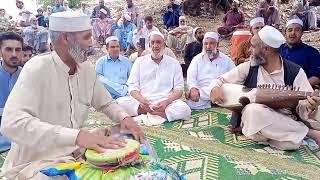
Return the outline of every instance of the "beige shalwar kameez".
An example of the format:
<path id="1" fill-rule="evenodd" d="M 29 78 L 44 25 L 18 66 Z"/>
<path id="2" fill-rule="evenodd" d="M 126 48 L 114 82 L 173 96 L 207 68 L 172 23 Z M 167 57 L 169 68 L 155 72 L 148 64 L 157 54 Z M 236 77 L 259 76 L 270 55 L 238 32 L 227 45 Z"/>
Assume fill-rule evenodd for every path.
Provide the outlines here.
<path id="1" fill-rule="evenodd" d="M 59 57 L 55 51 L 35 57 L 28 62 L 28 63 L 23 69 L 18 80 L 13 89 L 6 103 L 2 119 L 1 132 L 13 142 L 3 168 L 6 178 L 11 179 L 26 178 L 28 179 L 43 178 L 39 171 L 45 168 L 50 167 L 59 162 L 76 160 L 70 155 L 78 148 L 75 144 L 79 130 L 88 116 L 88 110 L 91 106 L 100 111 L 106 114 L 112 119 L 118 122 L 128 116 L 105 89 L 98 79 L 93 67 L 90 67 L 89 62 L 82 63 L 77 69 L 77 72 L 73 75 L 69 75 L 69 68 Z"/>
<path id="2" fill-rule="evenodd" d="M 245 107 L 242 112 L 242 131 L 245 136 L 251 139 L 259 142 L 268 144 L 276 148 L 284 150 L 289 149 L 296 149 L 301 145 L 303 138 L 308 134 L 308 127 L 301 122 L 296 120 L 297 119 L 290 110 L 286 109 L 275 110 L 261 104 L 252 103 Z M 225 83 L 243 84 L 248 74 L 251 62 L 246 62 L 239 65 L 235 68 L 227 73 L 212 81 L 210 90 L 214 87 L 220 86 Z M 266 84 L 270 84 L 285 85 L 284 78 L 284 72 L 283 67 L 269 74 L 261 65 L 258 70 L 257 85 Z M 295 79 L 293 85 L 295 87 L 300 87 L 300 91 L 305 91 L 312 92 L 313 90 L 302 68 L 300 70 Z M 298 108 L 304 105 L 303 101 L 300 101 Z M 301 116 L 302 114 L 297 107 L 297 113 Z"/>

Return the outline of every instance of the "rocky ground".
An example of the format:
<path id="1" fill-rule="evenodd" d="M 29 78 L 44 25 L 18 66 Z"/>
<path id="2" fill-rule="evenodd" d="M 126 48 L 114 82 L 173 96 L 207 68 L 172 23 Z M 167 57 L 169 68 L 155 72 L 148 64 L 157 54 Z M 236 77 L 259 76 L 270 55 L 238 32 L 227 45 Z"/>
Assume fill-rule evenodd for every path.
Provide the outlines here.
<path id="1" fill-rule="evenodd" d="M 135 2 L 141 11 L 145 15 L 152 15 L 155 19 L 157 27 L 164 29 L 161 18 L 162 10 L 166 1 L 167 0 L 136 0 Z M 207 14 L 202 10 L 203 15 L 199 17 L 189 17 L 189 24 L 193 27 L 197 27 L 197 26 L 205 28 L 206 31 L 215 31 L 221 24 L 224 13 L 220 11 L 217 16 L 212 16 Z M 243 0 L 242 3 L 242 8 L 241 8 L 244 13 L 246 17 L 246 23 L 254 16 L 257 5 L 258 0 Z M 314 32 L 305 32 L 303 39 L 306 42 L 320 49 L 320 31 L 316 31 Z M 112 14 L 117 14 L 122 11 L 126 4 L 124 0 L 107 0 L 106 4 L 111 8 Z M 288 17 L 289 12 L 293 4 L 293 0 L 291 0 L 286 4 L 280 4 L 281 20 L 282 24 L 286 24 L 285 23 Z M 226 53 L 230 53 L 231 45 L 230 40 L 221 40 L 220 45 L 220 50 Z M 98 57 L 103 55 L 102 51 L 98 50 L 97 54 L 92 58 L 93 62 Z M 181 54 L 178 54 L 179 60 L 183 62 Z"/>

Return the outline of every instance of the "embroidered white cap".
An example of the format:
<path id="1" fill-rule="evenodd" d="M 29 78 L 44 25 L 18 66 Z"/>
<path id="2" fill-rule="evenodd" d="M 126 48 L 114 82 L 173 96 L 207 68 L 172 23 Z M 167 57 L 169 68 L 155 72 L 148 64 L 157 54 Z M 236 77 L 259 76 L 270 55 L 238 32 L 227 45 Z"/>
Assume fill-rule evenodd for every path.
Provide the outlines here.
<path id="1" fill-rule="evenodd" d="M 165 39 L 164 35 L 160 32 L 156 31 L 152 31 L 149 35 L 149 38 L 150 40 L 152 36 L 156 35 L 160 36 L 164 41 Z"/>
<path id="2" fill-rule="evenodd" d="M 276 28 L 266 25 L 268 26 L 263 27 L 258 33 L 258 35 L 262 41 L 264 43 L 269 46 L 273 48 L 278 48 L 287 41 L 285 39 L 284 37 L 280 31 L 279 32 Z"/>
<path id="3" fill-rule="evenodd" d="M 259 23 L 263 23 L 263 26 L 265 24 L 264 19 L 263 17 L 257 17 L 253 18 L 250 22 L 250 27 L 251 27 L 256 24 Z"/>
<path id="4" fill-rule="evenodd" d="M 303 21 L 302 20 L 298 18 L 293 18 L 295 19 L 291 19 L 286 23 L 286 27 L 287 27 L 292 24 L 298 24 L 302 26 L 303 28 Z"/>
<path id="5" fill-rule="evenodd" d="M 112 41 L 119 41 L 119 39 L 115 36 L 112 36 L 108 37 L 105 41 L 106 45 L 107 44 Z"/>
<path id="6" fill-rule="evenodd" d="M 53 31 L 64 32 L 79 32 L 83 31 L 90 30 L 92 29 L 90 17 L 84 14 L 77 11 L 65 11 L 63 12 L 58 12 L 51 15 L 50 14 L 49 21 L 49 30 Z"/>
<path id="7" fill-rule="evenodd" d="M 209 38 L 216 39 L 214 40 L 219 41 L 219 34 L 215 32 L 206 32 L 204 36 L 204 39 Z"/>

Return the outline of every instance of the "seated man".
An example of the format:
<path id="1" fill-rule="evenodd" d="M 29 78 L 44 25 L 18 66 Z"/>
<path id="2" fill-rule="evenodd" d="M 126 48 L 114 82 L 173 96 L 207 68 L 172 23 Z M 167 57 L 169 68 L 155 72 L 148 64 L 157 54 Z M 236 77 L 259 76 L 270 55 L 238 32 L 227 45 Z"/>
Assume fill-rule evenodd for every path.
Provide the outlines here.
<path id="1" fill-rule="evenodd" d="M 119 39 L 121 49 L 126 51 L 127 53 L 129 50 L 131 45 L 133 48 L 132 39 L 133 35 L 133 31 L 136 29 L 136 25 L 132 23 L 131 22 L 131 17 L 127 14 L 126 13 L 123 17 L 123 23 L 122 23 L 119 25 L 116 23 L 113 24 L 114 35 Z M 115 21 L 118 22 L 119 18 Z"/>
<path id="2" fill-rule="evenodd" d="M 135 24 L 137 26 L 141 24 L 143 24 L 142 17 L 141 19 L 141 14 L 138 7 L 137 6 L 133 4 L 132 0 L 126 0 L 127 4 L 126 8 L 125 6 L 124 13 L 122 14 L 126 14 L 130 15 L 131 19 L 131 22 Z"/>
<path id="3" fill-rule="evenodd" d="M 168 2 L 165 7 L 165 13 L 163 15 L 163 22 L 167 29 L 170 29 L 175 27 L 179 25 L 180 10 L 180 6 L 176 4 L 175 5 L 175 0 L 168 0 Z"/>
<path id="4" fill-rule="evenodd" d="M 132 65 L 126 57 L 120 55 L 120 46 L 118 38 L 114 36 L 110 36 L 106 41 L 106 46 L 108 54 L 102 57 L 97 61 L 96 66 L 96 71 L 100 81 L 105 87 L 111 95 L 113 99 L 116 99 L 128 95 L 128 90 L 127 81 L 129 77 Z"/>
<path id="5" fill-rule="evenodd" d="M 3 170 L 5 178 L 10 179 L 22 179 L 45 180 L 52 179 L 41 173 L 44 168 L 52 167 L 62 162 L 75 162 L 79 156 L 80 149 L 92 149 L 101 153 L 108 149 L 117 149 L 125 146 L 125 142 L 121 139 L 103 135 L 96 132 L 90 132 L 84 129 L 80 129 L 87 119 L 89 107 L 93 107 L 97 110 L 104 113 L 117 123 L 120 123 L 122 128 L 127 129 L 132 132 L 136 140 L 144 141 L 143 133 L 139 127 L 127 113 L 112 99 L 110 95 L 99 81 L 95 71 L 87 61 L 87 54 L 92 44 L 92 30 L 91 21 L 88 16 L 77 12 L 65 12 L 53 13 L 50 17 L 49 31 L 54 48 L 53 52 L 34 57 L 25 66 L 6 103 L 2 117 L 1 132 L 12 141 L 12 146 L 4 163 Z M 53 179 L 64 179 L 63 177 L 57 177 Z"/>
<path id="6" fill-rule="evenodd" d="M 302 20 L 303 22 L 303 30 L 307 30 L 311 29 L 312 30 L 316 28 L 317 26 L 317 21 L 316 8 L 309 6 L 309 4 L 308 0 L 304 0 L 300 1 L 300 0 L 296 2 L 295 5 L 292 10 L 290 15 L 292 19 L 298 18 Z"/>
<path id="7" fill-rule="evenodd" d="M 37 9 L 37 11 L 38 15 L 37 13 L 36 17 L 38 20 L 38 25 L 43 27 L 47 27 L 47 24 L 45 20 L 45 16 L 43 14 L 43 10 L 44 9 L 41 8 Z"/>
<path id="8" fill-rule="evenodd" d="M 266 26 L 267 25 L 274 26 L 275 28 L 279 28 L 280 23 L 280 19 L 279 14 L 277 2 L 276 0 L 261 0 L 257 9 L 256 14 L 257 17 L 264 17 Z"/>
<path id="9" fill-rule="evenodd" d="M 148 48 L 149 46 L 149 36 L 151 32 L 156 31 L 160 32 L 158 28 L 154 26 L 154 22 L 152 16 L 146 16 L 144 20 L 145 21 L 145 25 L 144 26 L 138 25 L 138 27 L 133 33 L 133 44 L 137 49 L 137 43 L 144 39 L 145 44 L 145 48 Z"/>
<path id="10" fill-rule="evenodd" d="M 249 88 L 254 88 L 260 85 L 265 84 L 298 87 L 303 91 L 312 92 L 313 90 L 302 68 L 292 62 L 282 59 L 279 53 L 278 49 L 285 41 L 283 35 L 276 29 L 270 26 L 266 26 L 251 38 L 252 54 L 250 61 L 241 64 L 232 70 L 224 74 L 212 81 L 210 99 L 216 103 L 223 103 L 224 97 L 221 87 L 223 83 L 229 83 L 242 84 Z M 232 124 L 237 125 L 241 122 L 242 132 L 245 136 L 255 141 L 261 142 L 282 150 L 289 150 L 299 148 L 303 139 L 307 136 L 311 137 L 320 145 L 320 132 L 315 130 L 309 129 L 304 123 L 296 120 L 298 119 L 290 109 L 272 109 L 262 104 L 250 103 L 243 108 L 242 115 L 238 113 L 233 113 L 233 118 L 240 117 L 232 120 Z M 310 108 L 313 110 L 317 109 L 320 102 L 319 97 L 312 97 L 307 100 L 300 101 L 298 106 L 303 106 L 303 108 Z M 298 107 L 297 113 L 302 118 Z"/>
<path id="11" fill-rule="evenodd" d="M 63 3 L 63 7 L 64 7 L 66 11 L 74 11 L 69 7 L 69 3 L 68 0 L 64 0 Z"/>
<path id="12" fill-rule="evenodd" d="M 23 54 L 22 50 L 23 38 L 19 35 L 15 33 L 11 32 L 2 32 L 0 35 L 0 52 L 2 59 L 0 62 L 0 119 L 0 124 L 1 122 L 4 108 L 8 97 L 18 78 L 22 68 L 19 67 Z M 11 146 L 11 141 L 0 133 L 0 153 L 4 152 L 9 150 Z"/>
<path id="13" fill-rule="evenodd" d="M 33 48 L 35 52 L 39 52 L 42 53 L 46 51 L 47 50 L 48 40 L 48 31 L 43 27 L 38 25 L 38 21 L 36 17 L 32 16 L 34 17 L 29 18 L 31 19 L 31 26 L 28 27 L 24 29 L 25 39 L 26 44 L 27 44 Z"/>
<path id="14" fill-rule="evenodd" d="M 104 8 L 100 10 L 99 18 L 94 20 L 93 27 L 93 36 L 96 42 L 97 42 L 100 44 L 104 44 L 106 39 L 107 38 L 112 35 L 112 26 L 113 20 L 107 17 L 107 13 Z"/>
<path id="15" fill-rule="evenodd" d="M 30 24 L 32 13 L 30 11 L 25 8 L 23 0 L 16 0 L 16 5 L 18 13 L 17 18 L 17 25 L 22 27 L 26 27 L 30 26 L 31 22 Z"/>
<path id="16" fill-rule="evenodd" d="M 238 0 L 233 0 L 231 10 L 229 10 L 225 16 L 224 15 L 223 22 L 224 23 L 223 27 L 219 27 L 217 31 L 221 36 L 222 38 L 229 37 L 236 29 L 240 29 L 244 27 L 244 20 L 245 22 L 244 14 L 239 10 L 240 4 Z"/>
<path id="17" fill-rule="evenodd" d="M 99 5 L 97 5 L 94 9 L 92 13 L 91 18 L 97 18 L 99 17 L 99 13 L 101 9 L 104 9 L 107 13 L 107 17 L 110 18 L 111 18 L 110 8 L 109 10 L 109 8 L 105 6 L 105 4 L 104 0 L 99 0 Z"/>
<path id="18" fill-rule="evenodd" d="M 192 27 L 187 25 L 187 20 L 185 16 L 180 16 L 179 19 L 179 27 L 176 28 L 170 31 L 169 32 L 167 39 L 167 43 L 168 47 L 178 51 L 181 51 L 185 49 L 185 45 L 188 43 L 190 43 L 192 39 L 192 35 L 193 29 Z"/>
<path id="19" fill-rule="evenodd" d="M 303 34 L 303 22 L 299 19 L 292 19 L 287 22 L 285 34 L 286 40 L 286 44 L 283 44 L 280 48 L 280 52 L 281 56 L 285 59 L 293 62 L 297 64 L 302 67 L 306 74 L 310 84 L 313 86 L 320 84 L 320 55 L 318 50 L 302 42 L 301 38 Z"/>
<path id="20" fill-rule="evenodd" d="M 87 15 L 90 16 L 91 14 L 90 9 L 89 11 L 89 7 L 87 3 L 88 2 L 82 2 L 81 5 L 80 13 L 81 11 L 82 13 Z"/>
<path id="21" fill-rule="evenodd" d="M 188 91 L 186 94 L 186 98 L 188 99 L 187 103 L 191 109 L 205 109 L 211 107 L 210 94 L 207 92 L 211 91 L 208 89 L 210 84 L 213 79 L 229 71 L 235 67 L 233 61 L 226 55 L 218 50 L 219 42 L 219 35 L 214 32 L 207 32 L 204 37 L 203 42 L 203 52 L 195 56 L 190 65 L 187 72 L 187 83 Z"/>
<path id="22" fill-rule="evenodd" d="M 178 61 L 168 56 L 164 55 L 165 42 L 164 37 L 161 33 L 155 31 L 150 34 L 150 45 L 152 50 L 151 54 L 138 58 L 133 65 L 131 73 L 127 83 L 129 87 L 130 97 L 124 97 L 117 100 L 121 106 L 125 109 L 130 116 L 137 116 L 143 114 L 150 114 L 159 116 L 169 121 L 187 118 L 191 116 L 191 111 L 187 104 L 179 99 L 182 97 L 184 86 L 181 67 Z"/>
<path id="23" fill-rule="evenodd" d="M 55 0 L 55 4 L 52 9 L 52 13 L 54 13 L 66 11 L 66 10 L 62 5 L 62 0 Z"/>
<path id="24" fill-rule="evenodd" d="M 188 44 L 186 44 L 186 46 L 184 50 L 184 60 L 185 64 L 181 64 L 184 76 L 186 78 L 187 70 L 193 58 L 197 55 L 202 52 L 202 47 L 204 35 L 204 32 L 202 28 L 198 27 L 196 27 L 193 31 L 193 35 L 194 41 Z"/>
<path id="25" fill-rule="evenodd" d="M 249 60 L 248 58 L 251 56 L 251 50 L 250 52 L 251 45 L 250 40 L 251 42 L 251 38 L 248 39 L 243 41 L 244 42 L 239 43 L 238 50 L 234 58 L 234 63 L 237 65 Z M 256 17 L 250 21 L 250 31 L 252 35 L 254 35 L 258 33 L 264 26 L 264 18 L 260 17 Z"/>
<path id="26" fill-rule="evenodd" d="M 33 48 L 31 46 L 27 45 L 23 45 L 22 49 L 23 53 L 23 56 L 21 60 L 20 65 L 22 67 L 30 60 L 33 54 Z"/>

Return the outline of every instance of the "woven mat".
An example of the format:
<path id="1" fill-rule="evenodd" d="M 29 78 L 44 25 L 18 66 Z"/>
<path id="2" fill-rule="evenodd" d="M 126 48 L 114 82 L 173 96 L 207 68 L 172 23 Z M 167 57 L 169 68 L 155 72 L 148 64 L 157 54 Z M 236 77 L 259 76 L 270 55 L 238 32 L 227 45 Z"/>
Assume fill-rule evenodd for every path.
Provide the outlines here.
<path id="1" fill-rule="evenodd" d="M 281 179 L 285 180 L 300 179 L 320 179 L 319 173 L 320 171 L 320 149 L 311 150 L 308 146 L 303 146 L 299 149 L 294 151 L 282 151 L 270 148 L 269 146 L 261 145 L 247 139 L 243 136 L 237 136 L 229 132 L 227 128 L 231 114 L 227 110 L 220 108 L 214 108 L 206 110 L 193 112 L 191 121 L 178 121 L 167 123 L 159 127 L 143 127 L 148 138 L 158 154 L 161 160 L 176 169 L 188 179 L 256 179 Z M 89 120 L 85 123 L 84 127 L 89 128 L 104 127 L 112 124 L 103 114 L 94 112 L 89 114 Z M 6 155 L 4 154 L 0 155 L 0 165 Z"/>

